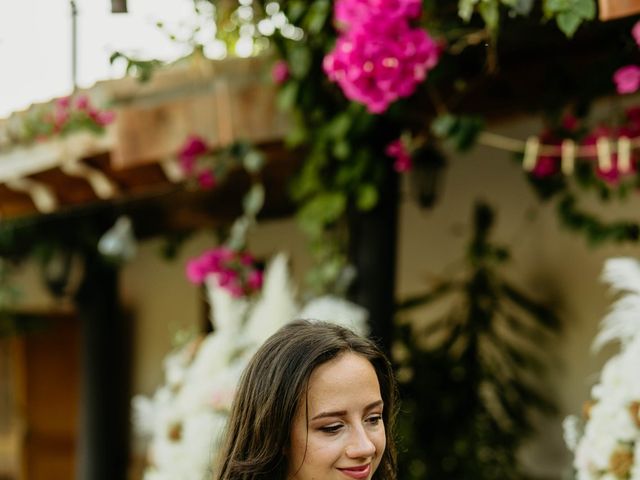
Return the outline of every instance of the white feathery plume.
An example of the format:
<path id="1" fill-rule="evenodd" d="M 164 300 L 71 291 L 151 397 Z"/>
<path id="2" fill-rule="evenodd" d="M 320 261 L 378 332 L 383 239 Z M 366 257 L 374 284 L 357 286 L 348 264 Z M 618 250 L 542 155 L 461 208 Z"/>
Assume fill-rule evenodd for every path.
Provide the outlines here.
<path id="1" fill-rule="evenodd" d="M 243 298 L 235 298 L 230 295 L 228 291 L 221 287 L 218 282 L 218 276 L 215 274 L 210 274 L 205 278 L 206 291 L 210 306 L 210 319 L 213 324 L 214 331 L 219 331 L 229 329 L 238 330 L 242 324 L 242 321 L 249 307 L 249 302 Z"/>
<path id="2" fill-rule="evenodd" d="M 327 295 L 310 300 L 303 308 L 298 315 L 298 318 L 312 320 L 331 322 L 343 326 L 352 330 L 360 335 L 366 336 L 369 332 L 368 321 L 368 311 L 364 308 L 354 303 L 332 295 Z"/>
<path id="3" fill-rule="evenodd" d="M 288 268 L 288 258 L 286 254 L 279 252 L 270 262 L 266 269 L 261 297 L 258 301 L 250 314 L 244 331 L 249 341 L 257 343 L 256 348 L 281 327 L 293 320 L 298 308 L 295 299 L 296 291 L 291 281 Z"/>
<path id="4" fill-rule="evenodd" d="M 598 351 L 606 344 L 615 340 L 620 341 L 624 346 L 633 340 L 640 332 L 640 262 L 632 258 L 612 258 L 605 263 L 602 279 L 611 286 L 611 290 L 622 295 L 612 306 L 610 311 L 602 320 L 599 334 L 595 338 L 592 349 Z"/>

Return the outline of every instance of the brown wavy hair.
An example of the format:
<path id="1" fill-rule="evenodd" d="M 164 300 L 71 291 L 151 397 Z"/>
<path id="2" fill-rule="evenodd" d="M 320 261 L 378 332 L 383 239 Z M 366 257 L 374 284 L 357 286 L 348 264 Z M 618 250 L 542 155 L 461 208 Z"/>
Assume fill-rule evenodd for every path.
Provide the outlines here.
<path id="1" fill-rule="evenodd" d="M 390 363 L 375 343 L 335 324 L 298 320 L 283 327 L 266 341 L 256 353 L 243 373 L 232 407 L 214 478 L 216 480 L 286 480 L 288 462 L 285 452 L 289 449 L 292 424 L 299 404 L 305 399 L 309 379 L 315 368 L 345 352 L 355 353 L 370 361 L 376 372 L 384 405 L 383 415 L 386 437 L 386 447 L 373 480 L 396 480 L 396 454 L 394 436 L 395 419 L 397 407 L 397 390 Z"/>

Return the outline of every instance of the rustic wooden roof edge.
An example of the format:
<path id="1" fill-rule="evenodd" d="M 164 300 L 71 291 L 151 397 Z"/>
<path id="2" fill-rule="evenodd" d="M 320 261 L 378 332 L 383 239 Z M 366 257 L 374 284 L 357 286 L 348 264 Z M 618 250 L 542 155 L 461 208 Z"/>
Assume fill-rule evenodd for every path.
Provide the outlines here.
<path id="1" fill-rule="evenodd" d="M 99 200 L 122 199 L 128 195 L 144 195 L 145 188 L 153 192 L 170 189 L 172 184 L 181 182 L 184 178 L 177 164 L 176 154 L 189 135 L 200 135 L 214 151 L 241 140 L 257 144 L 271 144 L 280 142 L 289 127 L 289 118 L 276 108 L 276 90 L 265 74 L 266 58 L 232 59 L 218 62 L 197 58 L 190 62 L 177 64 L 157 72 L 150 82 L 142 83 L 132 78 L 101 81 L 85 92 L 95 104 L 111 105 L 116 113 L 116 119 L 103 135 L 81 132 L 34 143 L 28 146 L 17 146 L 0 153 L 0 217 L 10 217 L 28 214 L 35 209 L 41 213 L 51 213 L 63 207 L 95 202 Z"/>

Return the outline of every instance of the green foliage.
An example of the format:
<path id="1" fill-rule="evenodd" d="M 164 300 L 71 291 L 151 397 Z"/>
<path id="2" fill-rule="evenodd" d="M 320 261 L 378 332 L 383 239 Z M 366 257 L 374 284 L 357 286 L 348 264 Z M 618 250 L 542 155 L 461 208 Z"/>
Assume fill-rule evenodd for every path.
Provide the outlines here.
<path id="1" fill-rule="evenodd" d="M 448 142 L 457 150 L 461 152 L 466 151 L 474 146 L 478 135 L 484 129 L 484 120 L 478 116 L 470 116 L 447 114 L 438 116 L 432 123 L 431 128 L 433 133 L 438 137 Z"/>
<path id="2" fill-rule="evenodd" d="M 511 0 L 459 0 L 458 7 L 458 14 L 465 22 L 469 22 L 475 12 L 479 14 L 488 30 L 497 34 L 500 28 L 501 9 L 507 8 L 511 15 L 529 15 L 533 5 L 533 1 Z M 583 22 L 595 19 L 596 9 L 595 0 L 542 0 L 543 12 L 546 19 L 555 19 L 558 27 L 567 37 L 572 37 Z"/>
<path id="3" fill-rule="evenodd" d="M 126 61 L 126 66 L 125 70 L 126 74 L 137 78 L 142 82 L 146 82 L 150 80 L 155 70 L 156 70 L 164 64 L 157 60 L 145 60 L 137 59 L 118 51 L 114 51 L 110 57 L 110 64 L 113 64 L 120 60 Z"/>
<path id="4" fill-rule="evenodd" d="M 583 22 L 595 19 L 596 9 L 595 0 L 544 0 L 543 5 L 544 14 L 548 18 L 555 18 L 559 29 L 568 37 L 572 37 Z"/>
<path id="5" fill-rule="evenodd" d="M 553 412 L 553 404 L 542 380 L 549 366 L 548 345 L 560 327 L 557 317 L 546 307 L 519 290 L 503 277 L 501 270 L 510 257 L 507 250 L 488 241 L 495 217 L 489 207 L 480 203 L 475 209 L 473 237 L 468 245 L 466 267 L 462 273 L 441 281 L 428 291 L 398 303 L 398 312 L 402 315 L 393 349 L 403 402 L 400 418 L 400 477 L 404 480 L 497 479 L 520 480 L 524 477 L 517 456 L 519 446 L 534 431 L 534 418 L 538 415 Z M 428 308 L 424 321 L 407 321 L 406 316 L 416 307 Z"/>
<path id="6" fill-rule="evenodd" d="M 605 243 L 615 243 L 638 242 L 640 239 L 640 223 L 635 220 L 619 220 L 608 222 L 603 221 L 593 214 L 580 209 L 577 205 L 577 201 L 574 195 L 567 191 L 559 201 L 557 205 L 557 209 L 559 217 L 563 225 L 569 229 L 583 234 L 591 246 L 599 246 Z"/>
<path id="7" fill-rule="evenodd" d="M 458 9 L 459 16 L 466 22 L 470 21 L 474 11 L 478 12 L 489 30 L 495 31 L 499 28 L 500 12 L 500 7 L 505 6 L 511 9 L 515 8 L 518 3 L 518 0 L 459 0 Z"/>

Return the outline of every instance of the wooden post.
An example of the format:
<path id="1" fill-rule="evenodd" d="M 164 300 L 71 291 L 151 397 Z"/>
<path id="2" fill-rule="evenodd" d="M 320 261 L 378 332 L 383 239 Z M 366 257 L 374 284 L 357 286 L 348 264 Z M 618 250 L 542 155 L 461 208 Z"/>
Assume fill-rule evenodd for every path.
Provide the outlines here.
<path id="1" fill-rule="evenodd" d="M 82 340 L 81 355 L 82 361 L 81 404 L 77 476 L 78 480 L 110 480 L 126 478 L 129 444 L 129 395 L 127 367 L 128 335 L 124 317 L 119 307 L 118 296 L 118 269 L 108 264 L 95 252 L 85 252 L 85 269 L 84 278 L 75 299 L 82 326 Z"/>
<path id="2" fill-rule="evenodd" d="M 393 334 L 393 322 L 395 306 L 396 264 L 398 209 L 398 177 L 392 166 L 392 162 L 385 162 L 389 165 L 381 188 L 379 202 L 376 208 L 369 212 L 354 212 L 350 219 L 350 257 L 357 270 L 357 277 L 352 288 L 350 298 L 368 310 L 372 336 L 388 354 L 389 353 Z"/>

